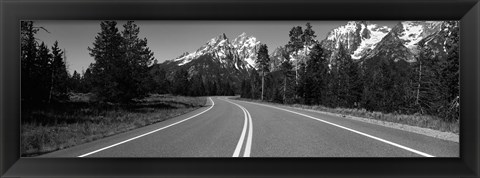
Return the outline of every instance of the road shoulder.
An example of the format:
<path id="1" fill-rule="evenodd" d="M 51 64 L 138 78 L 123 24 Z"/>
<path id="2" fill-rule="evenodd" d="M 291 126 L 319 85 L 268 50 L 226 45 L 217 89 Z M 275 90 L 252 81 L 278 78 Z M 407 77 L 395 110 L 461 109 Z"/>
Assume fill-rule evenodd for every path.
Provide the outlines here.
<path id="1" fill-rule="evenodd" d="M 366 118 L 348 115 L 332 113 L 328 112 L 315 110 L 296 107 L 288 106 L 280 104 L 272 103 L 260 103 L 263 104 L 267 104 L 279 107 L 302 110 L 305 111 L 314 112 L 322 114 L 334 116 L 358 121 L 372 124 L 386 127 L 400 130 L 410 132 L 440 139 L 454 142 L 459 143 L 459 135 L 454 133 L 446 132 L 425 128 L 397 123 Z M 253 101 L 244 101 L 247 102 L 253 102 L 258 103 Z M 245 100 L 240 100 L 243 101 Z"/>

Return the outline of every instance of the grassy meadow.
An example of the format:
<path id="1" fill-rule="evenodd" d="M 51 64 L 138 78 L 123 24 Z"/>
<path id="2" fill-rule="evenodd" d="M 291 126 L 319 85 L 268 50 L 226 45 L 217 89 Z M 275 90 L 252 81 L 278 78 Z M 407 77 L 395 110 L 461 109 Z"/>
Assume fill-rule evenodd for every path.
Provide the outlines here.
<path id="1" fill-rule="evenodd" d="M 91 102 L 92 95 L 88 94 L 71 94 L 68 102 L 33 107 L 36 109 L 31 109 L 22 107 L 21 144 L 21 152 L 22 156 L 34 156 L 66 148 L 105 137 L 166 120 L 189 112 L 206 105 L 206 97 L 190 97 L 167 95 L 152 95 L 144 99 L 138 100 L 128 104 L 119 104 Z"/>

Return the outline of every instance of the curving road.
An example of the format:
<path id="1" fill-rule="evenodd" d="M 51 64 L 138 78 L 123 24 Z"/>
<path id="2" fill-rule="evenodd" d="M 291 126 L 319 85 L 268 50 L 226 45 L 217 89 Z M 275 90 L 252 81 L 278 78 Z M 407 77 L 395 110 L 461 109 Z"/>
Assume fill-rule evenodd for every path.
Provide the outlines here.
<path id="1" fill-rule="evenodd" d="M 207 106 L 184 115 L 145 127 L 99 140 L 43 155 L 43 157 L 459 157 L 459 143 L 442 140 L 427 136 L 344 118 L 298 109 L 229 99 L 225 97 L 210 97 Z"/>

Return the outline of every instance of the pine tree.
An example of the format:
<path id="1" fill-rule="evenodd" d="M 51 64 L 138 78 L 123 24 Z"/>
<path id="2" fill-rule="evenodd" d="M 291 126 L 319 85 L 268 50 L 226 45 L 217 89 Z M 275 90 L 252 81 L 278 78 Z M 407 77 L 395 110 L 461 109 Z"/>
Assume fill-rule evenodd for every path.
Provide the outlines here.
<path id="1" fill-rule="evenodd" d="M 349 76 L 347 72 L 347 68 L 350 67 L 351 63 L 351 59 L 348 55 L 345 49 L 342 45 L 340 45 L 338 59 L 337 57 L 336 61 L 338 65 L 338 84 L 339 88 L 337 98 L 338 98 L 339 106 L 343 107 L 347 107 L 348 103 L 350 84 L 350 80 Z"/>
<path id="2" fill-rule="evenodd" d="M 63 56 L 64 52 L 59 49 L 57 40 L 52 47 L 52 53 L 51 74 L 52 72 L 51 78 L 51 82 L 49 96 L 49 102 L 53 99 L 58 101 L 59 100 L 63 100 L 67 99 L 67 88 L 68 74 Z"/>
<path id="3" fill-rule="evenodd" d="M 83 75 L 81 79 L 81 92 L 86 93 L 92 92 L 93 85 L 94 81 L 94 77 L 91 71 L 92 65 L 90 65 L 83 74 Z"/>
<path id="4" fill-rule="evenodd" d="M 459 75 L 460 71 L 459 56 L 459 26 L 458 21 L 446 21 L 450 32 L 445 34 L 446 42 L 445 41 L 446 46 L 447 56 L 446 66 L 443 70 L 443 76 L 445 80 L 445 84 L 448 89 L 446 94 L 446 98 L 448 103 L 447 114 L 447 119 L 451 121 L 459 121 L 459 90 L 460 84 Z"/>
<path id="5" fill-rule="evenodd" d="M 306 28 L 301 36 L 301 40 L 303 41 L 305 47 L 304 48 L 304 55 L 307 59 L 303 60 L 306 61 L 308 60 L 307 49 L 308 48 L 313 44 L 314 44 L 316 36 L 315 33 L 315 31 L 313 31 L 312 27 L 309 22 L 308 24 L 307 22 L 306 27 Z"/>
<path id="6" fill-rule="evenodd" d="M 125 53 L 126 68 L 123 69 L 124 73 L 124 79 L 129 82 L 124 86 L 127 91 L 124 92 L 126 96 L 123 96 L 128 99 L 145 96 L 151 90 L 151 86 L 150 86 L 153 82 L 153 78 L 148 74 L 149 67 L 152 63 L 154 59 L 153 53 L 147 46 L 147 38 L 141 39 L 140 40 L 139 36 L 140 28 L 132 21 L 127 21 L 127 23 L 123 25 L 124 29 L 122 32 L 123 41 L 122 45 L 124 49 L 122 49 Z"/>
<path id="7" fill-rule="evenodd" d="M 38 56 L 34 64 L 34 73 L 35 77 L 32 79 L 35 79 L 34 84 L 36 92 L 35 97 L 37 101 L 46 102 L 48 102 L 49 97 L 49 93 L 52 82 L 51 80 L 52 72 L 50 65 L 51 65 L 52 55 L 46 44 L 42 42 L 39 47 L 37 56 Z"/>
<path id="8" fill-rule="evenodd" d="M 153 65 L 151 71 L 151 75 L 153 79 L 154 85 L 153 89 L 155 93 L 163 94 L 168 92 L 169 81 L 167 79 L 167 73 L 165 69 L 157 67 L 159 66 L 157 65 Z"/>
<path id="9" fill-rule="evenodd" d="M 323 52 L 323 50 L 319 44 L 315 44 L 312 50 L 309 55 L 309 60 L 307 61 L 306 72 L 305 91 L 307 94 L 305 98 L 305 104 L 323 104 L 325 98 L 327 86 L 327 81 L 326 83 L 327 78 L 328 66 L 327 61 Z"/>
<path id="10" fill-rule="evenodd" d="M 267 46 L 266 44 L 261 44 L 257 53 L 257 58 L 256 62 L 260 69 L 262 73 L 262 87 L 261 100 L 264 100 L 264 93 L 265 85 L 264 87 L 265 81 L 265 73 L 268 72 L 269 72 L 269 65 L 268 65 L 270 60 L 269 57 Z"/>
<path id="11" fill-rule="evenodd" d="M 289 33 L 289 40 L 286 46 L 286 48 L 289 54 L 295 53 L 295 56 L 298 56 L 298 51 L 303 48 L 303 45 L 304 43 L 302 39 L 303 31 L 302 32 L 302 27 L 298 26 L 296 26 L 291 29 Z M 295 62 L 295 77 L 297 84 L 298 82 L 298 65 L 299 59 L 296 59 Z"/>
<path id="12" fill-rule="evenodd" d="M 189 74 L 187 70 L 183 68 L 182 68 L 175 71 L 174 76 L 174 80 L 172 81 L 173 93 L 173 94 L 178 95 L 188 95 L 189 89 L 188 91 L 189 85 Z M 215 86 L 215 91 L 211 94 L 216 95 L 216 88 Z"/>
<path id="13" fill-rule="evenodd" d="M 324 105 L 331 107 L 337 107 L 337 102 L 338 82 L 338 68 L 336 64 L 334 63 L 329 63 L 328 66 L 329 69 L 327 73 L 327 77 L 326 83 L 327 81 L 326 88 L 327 86 L 326 92 L 326 96 L 325 100 Z"/>
<path id="14" fill-rule="evenodd" d="M 285 103 L 292 103 L 294 98 L 293 98 L 295 93 L 294 92 L 294 88 L 291 86 L 294 86 L 292 82 L 294 77 L 294 75 L 293 70 L 292 72 L 293 67 L 289 60 L 284 60 L 281 64 L 280 69 L 282 73 L 283 77 L 283 82 L 282 90 L 283 88 L 282 94 L 283 92 L 282 102 Z"/>
<path id="15" fill-rule="evenodd" d="M 205 87 L 203 83 L 203 79 L 202 79 L 201 75 L 197 74 L 197 75 L 192 76 L 189 82 L 190 87 L 188 88 L 189 90 L 189 96 L 204 96 L 205 94 Z"/>
<path id="16" fill-rule="evenodd" d="M 295 87 L 295 96 L 299 96 L 301 98 L 296 98 L 301 100 L 297 102 L 305 103 L 306 105 L 308 101 L 307 101 L 310 96 L 311 93 L 308 92 L 307 85 L 307 71 L 306 63 L 302 62 L 301 61 L 298 65 L 298 69 L 297 71 L 298 76 L 298 80 L 291 85 L 294 85 Z"/>
<path id="17" fill-rule="evenodd" d="M 306 23 L 306 28 L 301 36 L 301 38 L 305 45 L 308 46 L 312 45 L 314 42 L 316 37 L 315 32 L 315 30 L 314 32 L 310 23 Z"/>
<path id="18" fill-rule="evenodd" d="M 417 87 L 417 96 L 416 103 L 419 111 L 423 114 L 427 114 L 436 115 L 445 118 L 446 114 L 447 108 L 449 104 L 446 93 L 448 93 L 449 86 L 446 86 L 444 75 L 445 69 L 447 65 L 447 60 L 443 59 L 439 56 L 434 54 L 432 49 L 428 46 L 424 44 L 419 44 L 420 50 L 421 48 L 417 63 L 422 64 L 418 66 L 419 74 L 417 81 L 416 79 Z"/>
<path id="19" fill-rule="evenodd" d="M 127 100 L 125 91 L 127 90 L 126 86 L 129 81 L 125 80 L 128 74 L 124 70 L 129 67 L 127 61 L 125 59 L 125 52 L 122 47 L 123 39 L 117 27 L 117 21 L 102 21 L 100 24 L 101 28 L 101 32 L 98 33 L 93 44 L 93 47 L 88 47 L 91 56 L 94 57 L 95 63 L 92 64 L 92 72 L 93 78 L 92 83 L 94 92 L 100 100 L 118 102 Z"/>
<path id="20" fill-rule="evenodd" d="M 347 54 L 346 49 L 340 44 L 338 59 L 336 60 L 338 69 L 337 68 L 338 74 L 338 83 L 339 89 L 337 97 L 339 106 L 346 107 L 350 108 L 358 105 L 361 97 L 362 89 L 360 81 L 360 70 L 357 63 L 351 58 L 349 54 Z"/>
<path id="21" fill-rule="evenodd" d="M 244 98 L 252 98 L 252 92 L 251 81 L 250 83 L 248 79 L 244 79 L 242 80 L 241 91 L 241 97 Z"/>
<path id="22" fill-rule="evenodd" d="M 258 73 L 257 70 L 253 69 L 251 70 L 250 71 L 249 78 L 251 85 L 250 83 L 251 89 L 251 97 L 252 99 L 256 99 L 260 98 L 261 92 L 261 77 Z"/>
<path id="23" fill-rule="evenodd" d="M 34 84 L 36 80 L 35 77 L 34 70 L 36 70 L 34 65 L 37 57 L 37 47 L 38 45 L 34 35 L 39 31 L 33 25 L 34 21 L 21 21 L 21 75 L 22 85 L 21 89 L 22 95 L 21 93 L 22 100 L 29 101 L 24 103 L 32 102 L 35 95 L 35 86 Z"/>
<path id="24" fill-rule="evenodd" d="M 75 92 L 83 92 L 81 77 L 79 73 L 75 70 L 73 74 L 69 80 L 70 81 L 69 84 L 69 90 Z"/>
<path id="25" fill-rule="evenodd" d="M 363 70 L 365 74 L 364 84 L 363 85 L 364 87 L 362 99 L 362 105 L 368 110 L 385 111 L 384 105 L 385 103 L 384 99 L 386 98 L 386 92 L 385 90 L 388 82 L 390 82 L 388 76 L 385 76 L 386 66 L 387 60 L 381 59 L 378 57 L 374 57 L 364 61 L 364 68 Z"/>
<path id="26" fill-rule="evenodd" d="M 153 54 L 147 46 L 147 38 L 139 39 L 138 35 L 140 30 L 138 26 L 133 23 L 133 21 L 129 21 L 123 26 L 124 30 L 120 33 L 116 25 L 118 24 L 114 21 L 104 21 L 100 23 L 101 30 L 95 38 L 95 42 L 93 44 L 93 48 L 88 47 L 91 56 L 95 58 L 95 63 L 91 66 L 93 79 L 92 82 L 94 91 L 102 101 L 127 102 L 134 98 L 140 98 L 146 95 L 152 88 L 153 79 L 149 73 L 149 67 L 153 61 Z"/>

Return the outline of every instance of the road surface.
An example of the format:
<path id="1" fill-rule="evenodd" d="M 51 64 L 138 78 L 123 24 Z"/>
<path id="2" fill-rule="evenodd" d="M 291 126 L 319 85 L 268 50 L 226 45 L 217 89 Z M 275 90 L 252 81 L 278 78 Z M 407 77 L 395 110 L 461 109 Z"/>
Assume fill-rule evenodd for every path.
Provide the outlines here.
<path id="1" fill-rule="evenodd" d="M 255 103 L 230 99 L 225 97 L 210 97 L 207 102 L 207 106 L 181 116 L 131 131 L 44 155 L 41 157 L 459 157 L 459 147 L 458 143 L 400 130 L 349 119 L 308 111 L 280 106 Z"/>

